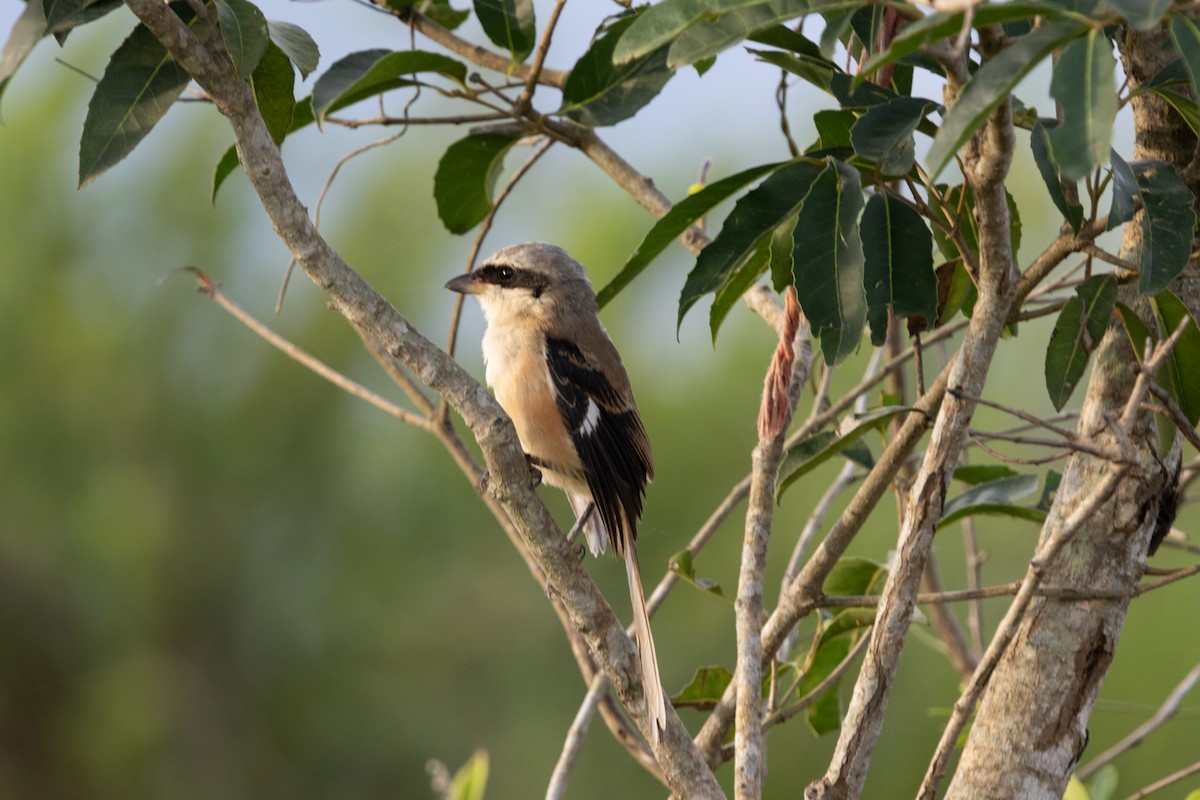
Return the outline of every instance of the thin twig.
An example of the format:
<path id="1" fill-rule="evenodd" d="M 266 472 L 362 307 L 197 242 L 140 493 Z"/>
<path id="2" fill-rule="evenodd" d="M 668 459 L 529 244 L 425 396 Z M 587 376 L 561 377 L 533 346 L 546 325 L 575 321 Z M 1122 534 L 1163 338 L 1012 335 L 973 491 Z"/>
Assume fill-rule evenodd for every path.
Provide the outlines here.
<path id="1" fill-rule="evenodd" d="M 859 635 L 859 639 L 853 646 L 846 656 L 822 681 L 794 703 L 777 709 L 767 716 L 763 721 L 764 728 L 769 728 L 787 721 L 808 708 L 829 690 L 844 674 L 864 648 L 869 640 L 868 634 L 870 629 L 869 624 Z"/>
<path id="2" fill-rule="evenodd" d="M 1155 713 L 1144 723 L 1136 728 L 1120 741 L 1092 759 L 1084 766 L 1077 770 L 1077 777 L 1081 780 L 1085 780 L 1103 766 L 1113 761 L 1127 751 L 1139 745 L 1151 734 L 1163 725 L 1175 715 L 1184 697 L 1200 679 L 1200 664 L 1197 664 L 1168 695 Z"/>
<path id="3" fill-rule="evenodd" d="M 982 569 L 987 557 L 986 552 L 980 551 L 973 518 L 967 517 L 962 520 L 962 526 L 965 556 L 967 590 L 978 590 L 982 585 Z M 983 651 L 983 639 L 985 627 L 983 613 L 983 604 L 978 598 L 968 601 L 967 620 L 972 639 L 973 652 L 977 654 Z"/>
<path id="4" fill-rule="evenodd" d="M 251 331 L 284 354 L 350 394 L 385 412 L 397 420 L 425 430 L 431 430 L 431 424 L 428 419 L 398 406 L 372 391 L 348 378 L 269 329 L 225 295 L 216 283 L 197 267 L 184 268 L 196 276 L 199 291 L 208 296 Z"/>
<path id="5" fill-rule="evenodd" d="M 1184 779 L 1200 772 L 1200 760 L 1191 765 L 1167 776 L 1128 796 L 1125 800 L 1140 800 L 1159 790 L 1167 787 Z"/>
<path id="6" fill-rule="evenodd" d="M 523 111 L 528 109 L 544 66 L 553 35 L 566 0 L 557 0 L 552 10 L 544 31 L 537 48 L 532 66 L 529 71 L 525 86 L 516 104 L 517 109 Z"/>
<path id="7" fill-rule="evenodd" d="M 608 688 L 607 677 L 601 672 L 597 672 L 569 729 L 562 751 L 553 771 L 546 793 L 546 800 L 561 800 L 565 795 L 570 775 L 582 749 L 590 723 L 598 705 Z"/>

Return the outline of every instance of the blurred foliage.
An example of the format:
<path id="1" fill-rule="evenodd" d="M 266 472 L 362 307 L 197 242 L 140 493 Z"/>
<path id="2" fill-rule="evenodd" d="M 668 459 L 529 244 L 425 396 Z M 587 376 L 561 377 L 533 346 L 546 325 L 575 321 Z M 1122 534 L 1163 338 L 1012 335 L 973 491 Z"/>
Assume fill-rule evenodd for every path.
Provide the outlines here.
<path id="1" fill-rule="evenodd" d="M 279 355 L 194 293 L 180 266 L 200 265 L 263 320 L 351 376 L 393 396 L 354 336 L 302 279 L 294 281 L 281 318 L 270 316 L 286 258 L 239 175 L 210 208 L 211 170 L 230 140 L 227 129 L 207 108 L 174 113 L 131 161 L 75 194 L 75 148 L 89 86 L 40 54 L 6 95 L 0 138 L 0 366 L 0 677 L 0 798 L 430 798 L 429 759 L 460 766 L 478 749 L 488 753 L 488 800 L 540 796 L 584 688 L 543 594 L 436 443 L 345 396 Z M 748 467 L 761 375 L 774 343 L 762 324 L 738 309 L 714 352 L 699 314 L 675 342 L 675 305 L 684 272 L 664 270 L 605 310 L 605 321 L 625 352 L 655 449 L 658 474 L 642 529 L 642 562 L 652 582 Z M 436 155 L 450 139 L 422 132 L 347 168 L 326 215 L 326 232 L 346 257 L 432 336 L 445 329 L 452 302 L 438 288 L 461 264 L 461 242 L 444 243 L 430 196 Z M 553 180 L 534 176 L 513 194 L 513 210 L 493 240 L 555 237 L 608 280 L 650 225 L 641 210 L 586 167 L 554 153 Z M 1137 600 L 1091 725 L 1092 753 L 1139 725 L 1200 654 L 1177 611 L 1200 603 L 1200 588 L 1193 580 Z M 883 797 L 911 794 L 959 687 L 932 638 L 921 630 L 906 650 L 867 793 Z M 673 693 L 703 664 L 733 665 L 732 610 L 704 592 L 682 585 L 654 622 L 666 688 Z M 597 722 L 571 784 L 570 798 L 662 797 L 663 789 L 635 768 Z M 793 788 L 824 770 L 833 744 L 795 721 L 772 735 L 768 797 L 794 797 Z M 1130 790 L 1158 777 L 1182 743 L 1200 737 L 1197 700 L 1188 700 L 1171 727 L 1121 762 L 1121 787 Z M 997 517 L 978 521 L 991 583 L 1016 578 L 1037 532 L 1034 525 Z M 778 586 L 787 552 L 815 497 L 840 465 L 836 458 L 799 479 L 782 503 L 769 586 Z M 697 575 L 734 587 L 742 528 L 736 513 L 694 564 Z M 885 502 L 850 554 L 883 562 L 895 537 L 895 511 Z M 1001 400 L 1009 377 L 1026 375 L 1037 335 L 1006 343 L 993 369 Z M 345 140 L 312 132 L 287 145 L 291 160 L 337 159 Z M 625 574 L 615 558 L 588 563 L 607 595 L 623 610 Z M 953 586 L 961 586 L 962 539 L 954 529 L 939 534 L 939 556 Z M 533 198 L 568 184 L 592 210 L 582 221 L 562 203 L 540 208 Z M 459 346 L 460 359 L 479 374 L 478 314 L 471 310 Z M 865 352 L 846 362 L 834 387 L 856 383 Z M 984 604 L 993 624 L 1006 606 L 1003 599 Z M 313 198 L 313 167 L 297 176 Z M 1197 515 L 1185 508 L 1178 525 L 1194 529 Z M 1156 564 L 1183 563 L 1166 550 Z"/>

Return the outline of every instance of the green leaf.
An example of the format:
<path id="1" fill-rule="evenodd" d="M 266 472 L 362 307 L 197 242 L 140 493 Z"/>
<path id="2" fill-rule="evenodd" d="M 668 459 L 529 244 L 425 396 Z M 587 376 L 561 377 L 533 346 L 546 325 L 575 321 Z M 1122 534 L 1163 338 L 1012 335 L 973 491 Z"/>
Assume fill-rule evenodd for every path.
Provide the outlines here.
<path id="1" fill-rule="evenodd" d="M 778 67 L 798 76 L 814 86 L 831 93 L 831 81 L 833 76 L 842 72 L 836 65 L 819 55 L 797 54 L 768 50 L 748 49 L 754 55 L 760 60 Z"/>
<path id="2" fill-rule="evenodd" d="M 1171 0 L 1108 0 L 1108 4 L 1117 10 L 1128 22 L 1130 27 L 1136 30 L 1146 30 L 1157 25 L 1165 15 L 1171 4 Z M 1173 23 L 1179 16 L 1172 16 Z"/>
<path id="3" fill-rule="evenodd" d="M 1141 201 L 1137 180 L 1131 166 L 1113 149 L 1110 153 L 1110 166 L 1112 173 L 1112 199 L 1108 219 L 1108 230 L 1112 230 L 1119 225 L 1131 220 L 1140 207 Z"/>
<path id="4" fill-rule="evenodd" d="M 813 120 L 819 136 L 818 142 L 814 147 L 825 149 L 844 147 L 851 148 L 851 138 L 853 126 L 858 118 L 853 112 L 842 109 L 825 109 L 814 114 Z"/>
<path id="5" fill-rule="evenodd" d="M 236 150 L 236 146 L 230 146 L 221 157 L 214 171 L 213 185 L 211 201 L 215 204 L 217 193 L 226 178 L 236 170 L 240 164 L 239 158 Z"/>
<path id="6" fill-rule="evenodd" d="M 852 425 L 840 435 L 832 431 L 819 432 L 793 445 L 785 455 L 778 472 L 777 501 L 795 481 L 832 457 L 844 451 L 871 430 L 879 430 L 897 415 L 914 411 L 913 407 L 890 405 L 878 408 L 864 414 L 851 416 Z"/>
<path id="7" fill-rule="evenodd" d="M 1055 470 L 1047 470 L 1042 492 L 1035 506 L 1037 508 L 1044 511 L 1049 512 L 1055 498 L 1062 479 L 1062 474 Z"/>
<path id="8" fill-rule="evenodd" d="M 777 237 L 773 235 L 761 239 L 750 256 L 739 263 L 721 286 L 716 290 L 710 312 L 710 330 L 713 342 L 715 343 L 720 326 L 733 306 L 738 302 L 744 292 L 752 286 L 761 274 L 769 270 L 773 261 L 772 244 Z M 780 228 L 786 228 L 790 238 L 791 231 L 786 222 Z M 788 250 L 789 260 L 791 251 L 789 246 Z"/>
<path id="9" fill-rule="evenodd" d="M 922 217 L 905 203 L 887 194 L 875 194 L 868 200 L 861 222 L 861 232 L 864 255 L 864 282 L 872 344 L 881 347 L 886 338 L 889 307 L 897 318 L 920 314 L 931 326 L 937 319 L 938 289 L 932 254 L 932 237 Z"/>
<path id="10" fill-rule="evenodd" d="M 931 211 L 946 224 L 953 224 L 960 232 L 972 261 L 978 263 L 979 253 L 978 230 L 974 212 L 975 204 L 973 193 L 967 186 L 965 201 L 962 197 L 964 186 L 945 187 L 943 184 L 939 189 L 949 209 L 955 211 L 957 216 L 954 220 L 949 220 L 940 204 L 931 203 Z M 1014 255 L 1019 251 L 1022 229 L 1018 207 L 1012 195 L 1006 189 L 1006 197 L 1010 214 L 1010 246 Z M 961 258 L 965 255 L 960 252 L 956 241 L 947 237 L 940 226 L 935 226 L 933 230 L 934 242 L 948 261 Z"/>
<path id="11" fill-rule="evenodd" d="M 1131 308 L 1119 302 L 1114 305 L 1116 310 L 1129 339 L 1131 347 L 1139 363 L 1143 363 L 1148 339 L 1156 343 L 1157 339 L 1138 315 Z"/>
<path id="12" fill-rule="evenodd" d="M 1200 105 L 1194 100 L 1166 87 L 1157 87 L 1153 91 L 1165 100 L 1177 111 L 1193 132 L 1200 133 Z"/>
<path id="13" fill-rule="evenodd" d="M 1160 329 L 1161 339 L 1165 341 L 1181 324 L 1187 327 L 1168 357 L 1160 376 L 1161 382 L 1175 400 L 1190 424 L 1194 427 L 1200 420 L 1200 367 L 1200 330 L 1184 304 L 1171 291 L 1163 291 L 1155 296 L 1152 303 Z"/>
<path id="14" fill-rule="evenodd" d="M 465 233 L 484 219 L 491 210 L 494 186 L 503 164 L 504 155 L 521 138 L 516 134 L 487 133 L 470 135 L 450 146 L 439 162 L 434 181 L 434 194 L 439 216 L 448 230 L 456 234 Z"/>
<path id="15" fill-rule="evenodd" d="M 1014 505 L 1017 501 L 1036 491 L 1038 484 L 1037 476 L 1024 474 L 979 484 L 945 503 L 942 519 L 938 523 L 939 530 L 965 517 L 983 514 L 1000 515 L 1040 522 L 1046 518 L 1046 512 L 1036 508 Z"/>
<path id="16" fill-rule="evenodd" d="M 669 559 L 668 568 L 684 580 L 694 586 L 725 601 L 732 603 L 733 599 L 727 596 L 719 584 L 714 581 L 698 577 L 694 569 L 692 552 L 685 549 L 676 553 Z"/>
<path id="17" fill-rule="evenodd" d="M 564 84 L 561 112 L 584 125 L 596 127 L 615 124 L 631 117 L 658 94 L 674 73 L 666 67 L 666 49 L 662 48 L 642 58 L 620 65 L 613 65 L 612 54 L 620 37 L 637 18 L 630 14 L 612 24 L 576 63 Z"/>
<path id="18" fill-rule="evenodd" d="M 1143 294 L 1158 294 L 1182 271 L 1190 256 L 1196 219 L 1191 192 L 1170 163 L 1159 161 L 1143 161 L 1132 166 L 1142 207 L 1144 211 L 1141 221 L 1143 241 L 1140 253 L 1140 270 L 1138 288 Z"/>
<path id="19" fill-rule="evenodd" d="M 332 65 L 314 84 L 312 105 L 317 121 L 321 120 L 336 106 L 341 107 L 400 86 L 410 85 L 414 82 L 401 76 L 422 72 L 433 72 L 451 79 L 464 86 L 468 69 L 461 62 L 444 55 L 419 50 L 393 51 L 376 49 L 357 52 L 344 57 Z"/>
<path id="20" fill-rule="evenodd" d="M 851 139 L 855 152 L 864 159 L 876 163 L 880 174 L 886 177 L 896 177 L 908 175 L 915 162 L 915 145 L 914 134 L 918 126 L 930 111 L 940 107 L 935 102 L 915 97 L 901 96 L 870 108 L 854 125 L 851 132 Z"/>
<path id="21" fill-rule="evenodd" d="M 888 575 L 885 565 L 865 558 L 845 557 L 838 560 L 824 581 L 822 592 L 828 596 L 861 596 L 880 593 Z"/>
<path id="22" fill-rule="evenodd" d="M 1082 206 L 1077 200 L 1068 199 L 1079 196 L 1074 181 L 1069 181 L 1062 176 L 1059 166 L 1054 161 L 1050 151 L 1047 129 L 1055 126 L 1059 123 L 1054 119 L 1038 120 L 1030 134 L 1030 143 L 1034 160 L 1052 201 L 1076 233 L 1082 225 L 1084 214 Z M 1068 186 L 1072 191 L 1068 195 Z"/>
<path id="23" fill-rule="evenodd" d="M 826 363 L 832 366 L 856 350 L 862 334 L 867 308 L 863 281 L 864 259 L 857 220 L 864 204 L 858 172 L 841 162 L 829 159 L 826 167 L 812 183 L 812 188 L 798 212 L 794 236 L 794 252 L 804 255 L 793 264 L 798 299 L 814 335 L 819 338 Z"/>
<path id="24" fill-rule="evenodd" d="M 1110 763 L 1098 770 L 1088 786 L 1089 800 L 1112 800 L 1116 795 L 1119 774 L 1116 766 Z"/>
<path id="25" fill-rule="evenodd" d="M 291 128 L 295 106 L 294 93 L 295 73 L 290 60 L 281 48 L 271 43 L 250 78 L 256 101 L 268 130 L 277 145 L 281 143 Z"/>
<path id="26" fill-rule="evenodd" d="M 804 201 L 815 180 L 825 169 L 824 162 L 808 159 L 798 159 L 777 169 L 758 186 L 739 199 L 717 235 L 700 253 L 682 291 L 679 305 L 678 324 L 682 323 L 683 316 L 704 295 L 717 290 L 737 265 L 750 256 L 761 238 L 768 235 L 782 222 L 795 214 Z M 706 189 L 697 194 L 697 198 L 710 190 Z"/>
<path id="27" fill-rule="evenodd" d="M 829 2 L 821 3 L 808 0 L 727 0 L 711 4 L 723 9 L 703 17 L 684 30 L 671 42 L 666 65 L 674 69 L 714 56 L 749 37 L 805 13 L 812 13 L 814 6 L 829 7 L 847 7 L 858 4 L 848 1 L 837 3 Z"/>
<path id="28" fill-rule="evenodd" d="M 270 40 L 282 50 L 300 73 L 302 78 L 307 78 L 317 67 L 320 55 L 318 46 L 306 30 L 298 26 L 284 21 L 267 20 Z"/>
<path id="29" fill-rule="evenodd" d="M 976 485 L 982 483 L 1015 476 L 1020 474 L 1010 468 L 1002 465 L 965 465 L 954 469 L 953 478 L 969 485 Z"/>
<path id="30" fill-rule="evenodd" d="M 904 25 L 896 34 L 889 47 L 866 60 L 857 72 L 856 81 L 861 82 L 881 68 L 912 55 L 924 46 L 939 40 L 956 37 L 966 25 L 963 11 L 953 13 L 941 12 L 928 15 L 917 21 Z M 1051 3 L 1043 2 L 1010 2 L 1001 4 L 985 4 L 974 7 L 971 24 L 977 28 L 1038 16 L 1050 19 L 1062 16 L 1064 9 Z"/>
<path id="31" fill-rule="evenodd" d="M 448 800 L 483 800 L 489 774 L 489 760 L 487 752 L 483 750 L 477 750 L 468 762 L 456 772 L 445 795 Z"/>
<path id="32" fill-rule="evenodd" d="M 1117 284 L 1113 275 L 1093 275 L 1077 287 L 1076 294 L 1064 306 L 1059 315 L 1047 347 L 1045 362 L 1045 379 L 1051 402 L 1057 412 L 1062 410 L 1082 377 L 1092 350 L 1098 345 L 1111 318 L 1117 292 Z"/>
<path id="33" fill-rule="evenodd" d="M 720 51 L 702 52 L 723 39 L 723 49 L 752 34 L 804 13 L 815 13 L 836 8 L 848 8 L 859 4 L 854 0 L 827 1 L 813 0 L 663 0 L 647 9 L 622 39 L 614 55 L 615 63 L 623 63 L 638 58 L 680 38 L 683 33 L 698 25 L 714 26 L 714 30 L 701 34 L 701 38 L 680 50 L 680 58 L 686 52 L 695 54 L 693 60 Z M 676 61 L 673 53 L 671 67 L 692 62 Z"/>
<path id="34" fill-rule="evenodd" d="M 221 34 L 239 77 L 245 79 L 252 73 L 265 53 L 270 40 L 267 21 L 259 8 L 247 0 L 214 0 Z"/>
<path id="35" fill-rule="evenodd" d="M 821 644 L 809 660 L 807 668 L 797 686 L 796 697 L 803 697 L 812 691 L 836 669 L 849 654 L 852 643 L 845 637 L 837 637 Z M 833 683 L 823 694 L 820 699 L 808 708 L 806 718 L 810 727 L 817 736 L 824 735 L 839 730 L 842 716 L 840 694 L 840 680 Z"/>
<path id="36" fill-rule="evenodd" d="M 1116 62 L 1112 52 L 1112 44 L 1102 31 L 1094 29 L 1067 45 L 1054 67 L 1050 88 L 1051 95 L 1062 105 L 1063 122 L 1049 131 L 1049 139 L 1054 159 L 1067 178 L 1077 180 L 1090 174 L 1096 166 L 1103 164 L 1109 151 L 1114 122 L 1118 108 L 1115 80 Z"/>
<path id="37" fill-rule="evenodd" d="M 688 707 L 704 711 L 711 710 L 717 705 L 728 686 L 732 683 L 732 674 L 726 669 L 720 666 L 707 666 L 698 669 L 689 683 L 677 693 L 669 698 L 671 705 L 677 708 Z"/>
<path id="38" fill-rule="evenodd" d="M 534 11 L 532 0 L 474 0 L 474 6 L 477 17 L 484 32 L 493 43 L 510 52 L 514 63 L 521 63 L 532 50 L 536 42 Z"/>
<path id="39" fill-rule="evenodd" d="M 718 204 L 740 189 L 767 173 L 778 169 L 789 162 L 778 162 L 756 166 L 711 184 L 675 204 L 670 211 L 657 221 L 618 274 L 596 294 L 598 303 L 601 309 L 620 291 L 642 272 L 663 250 L 689 227 Z"/>
<path id="40" fill-rule="evenodd" d="M 61 45 L 70 31 L 77 27 L 95 21 L 114 9 L 124 5 L 118 0 L 47 0 L 44 4 L 31 0 L 25 5 L 41 5 L 46 22 L 45 33 L 54 35 Z"/>
<path id="41" fill-rule="evenodd" d="M 1051 19 L 1034 31 L 1017 39 L 1008 47 L 982 65 L 958 95 L 956 102 L 948 111 L 930 149 L 927 159 L 930 180 L 936 178 L 963 145 L 985 121 L 995 108 L 1007 99 L 1018 82 L 1054 50 L 1090 29 L 1074 19 Z"/>
<path id="42" fill-rule="evenodd" d="M 79 188 L 83 187 L 128 155 L 152 129 L 176 100 L 190 80 L 189 74 L 171 58 L 156 37 L 140 23 L 113 54 L 92 96 L 83 128 L 80 147 Z M 181 16 L 191 20 L 191 11 L 181 6 L 173 6 Z"/>
<path id="43" fill-rule="evenodd" d="M 46 32 L 46 21 L 44 16 L 42 3 L 37 0 L 30 0 L 16 21 L 0 53 L 0 98 L 11 78 Z"/>
<path id="44" fill-rule="evenodd" d="M 773 287 L 776 291 L 782 293 L 791 285 L 793 272 L 795 215 L 786 220 L 774 229 L 769 240 L 770 254 L 770 264 L 769 268 Z"/>

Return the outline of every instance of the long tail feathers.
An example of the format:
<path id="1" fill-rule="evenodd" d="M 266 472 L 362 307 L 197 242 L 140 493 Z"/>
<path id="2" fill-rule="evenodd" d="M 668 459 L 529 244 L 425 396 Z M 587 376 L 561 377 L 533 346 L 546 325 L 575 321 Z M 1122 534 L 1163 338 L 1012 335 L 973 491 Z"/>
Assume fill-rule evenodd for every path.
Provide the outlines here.
<path id="1" fill-rule="evenodd" d="M 635 544 L 631 541 L 626 541 L 624 549 L 633 614 L 633 622 L 641 663 L 642 679 L 652 737 L 656 743 L 666 725 L 665 697 L 660 679 L 654 643 L 652 636 Z"/>

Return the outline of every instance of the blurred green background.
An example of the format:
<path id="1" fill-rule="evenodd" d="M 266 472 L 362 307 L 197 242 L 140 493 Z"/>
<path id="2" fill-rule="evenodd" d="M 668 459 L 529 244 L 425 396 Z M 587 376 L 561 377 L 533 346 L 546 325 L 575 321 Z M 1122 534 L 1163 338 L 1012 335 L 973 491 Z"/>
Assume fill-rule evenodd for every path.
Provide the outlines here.
<path id="1" fill-rule="evenodd" d="M 278 354 L 194 291 L 181 266 L 200 266 L 261 320 L 355 379 L 396 398 L 354 335 L 302 276 L 293 281 L 281 317 L 271 313 L 287 259 L 243 178 L 235 176 L 210 205 L 211 170 L 232 138 L 215 112 L 199 103 L 175 109 L 132 158 L 82 192 L 75 192 L 76 143 L 91 83 L 53 60 L 58 56 L 95 75 L 133 22 L 123 10 L 58 47 L 44 42 L 4 96 L 0 147 L 0 798 L 430 798 L 427 761 L 440 760 L 453 770 L 480 747 L 491 755 L 490 799 L 540 797 L 585 688 L 544 595 L 437 442 L 356 401 Z M 674 303 L 690 260 L 678 246 L 603 313 L 625 355 L 654 445 L 657 471 L 639 544 L 650 582 L 748 468 L 762 373 L 775 342 L 763 324 L 737 309 L 712 348 L 703 307 L 693 310 L 676 341 Z M 429 336 L 444 341 L 453 299 L 439 287 L 462 266 L 469 241 L 443 232 L 430 197 L 435 159 L 462 130 L 413 129 L 403 140 L 350 163 L 329 197 L 322 228 L 339 251 Z M 757 81 L 752 101 L 769 114 L 776 77 L 770 69 L 731 57 L 701 83 L 694 74 L 677 77 L 660 104 L 612 133 L 612 141 L 671 196 L 682 196 L 705 155 L 716 158 L 715 177 L 785 154 L 772 116 L 752 132 L 736 122 L 704 129 L 682 146 L 671 139 L 746 79 Z M 559 149 L 514 193 L 484 251 L 525 239 L 555 240 L 589 266 L 598 285 L 614 274 L 651 224 L 646 214 L 580 156 Z M 1136 601 L 1092 723 L 1090 754 L 1098 753 L 1145 719 L 1199 657 L 1200 585 L 1194 579 Z M 870 797 L 906 797 L 914 791 L 960 686 L 927 628 L 918 626 L 907 649 L 866 791 Z M 733 665 L 732 608 L 682 585 L 654 621 L 665 684 L 674 692 L 705 664 Z M 296 5 L 270 0 L 264 10 L 310 28 L 324 47 L 322 68 L 352 49 L 407 42 L 403 31 L 347 4 Z M 664 790 L 628 760 L 597 721 L 570 787 L 569 798 L 661 798 Z M 1122 794 L 1192 761 L 1200 734 L 1200 699 L 1190 698 L 1167 728 L 1120 762 Z M 798 718 L 770 735 L 768 798 L 793 797 L 827 765 L 834 737 L 816 738 Z M 1002 344 L 989 388 L 996 396 L 1044 413 L 1040 354 L 1050 327 L 1043 323 Z M 338 156 L 378 135 L 329 129 L 289 139 L 284 154 L 310 207 Z M 983 519 L 988 583 L 1021 575 L 1037 529 L 1026 523 Z M 776 586 L 798 530 L 838 464 L 794 487 L 780 507 L 768 586 Z M 736 513 L 697 562 L 697 571 L 734 590 L 742 524 Z M 1052 215 L 1026 156 L 1014 188 L 1026 219 L 1026 254 L 1051 234 L 1034 223 Z M 851 553 L 884 561 L 895 539 L 895 502 L 886 498 Z M 587 564 L 620 613 L 627 613 L 623 569 L 612 557 Z M 942 533 L 938 553 L 952 587 L 963 585 L 961 535 Z M 458 353 L 478 376 L 480 315 L 469 306 Z M 866 353 L 840 370 L 839 387 L 857 382 Z M 807 112 L 793 100 L 797 139 L 812 136 Z M 596 18 L 584 14 L 566 34 L 584 42 Z M 1188 558 L 1164 550 L 1156 565 L 1188 564 Z M 1185 507 L 1178 524 L 1194 528 L 1196 512 Z M 980 427 L 1009 424 L 984 413 Z M 1006 605 L 986 605 L 993 624 Z M 566 504 L 546 493 L 565 522 Z M 557 56 L 569 67 L 570 43 Z"/>

